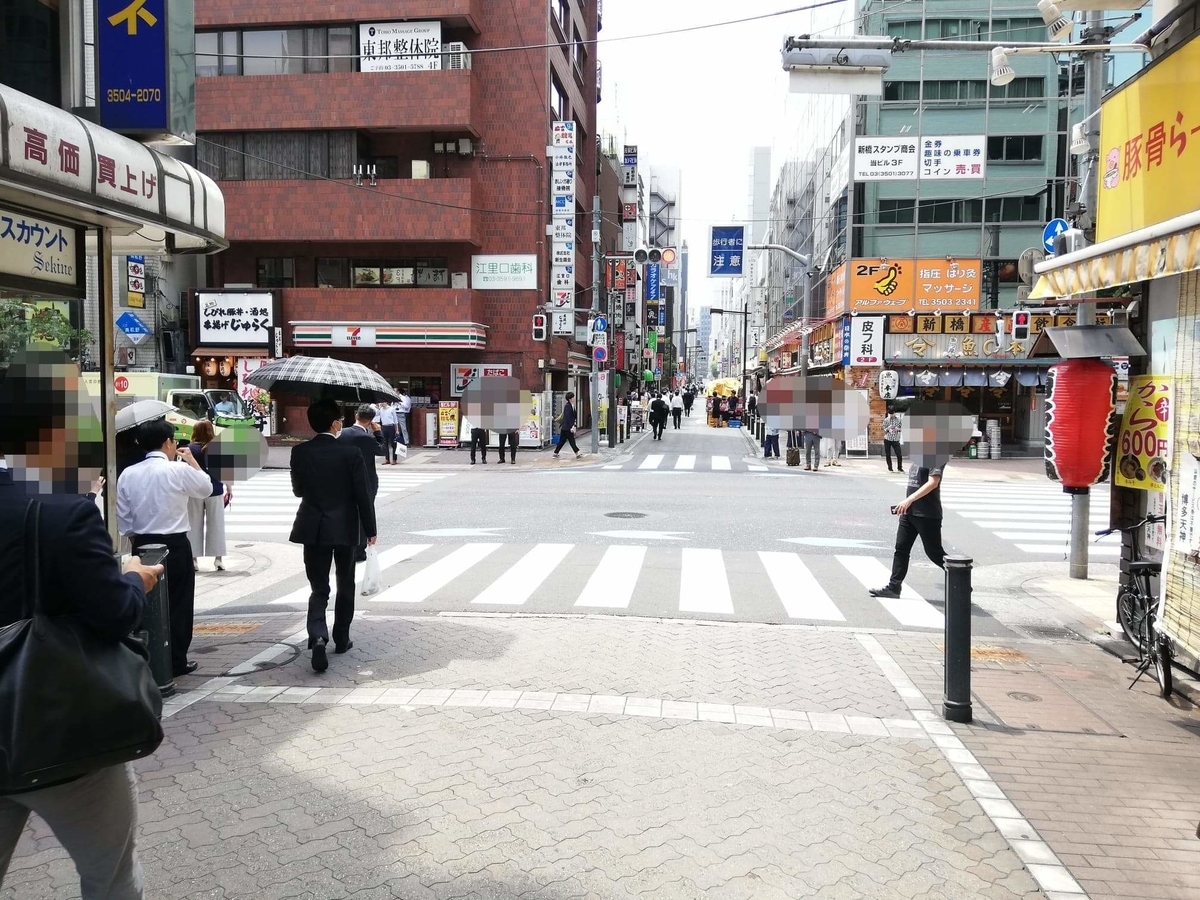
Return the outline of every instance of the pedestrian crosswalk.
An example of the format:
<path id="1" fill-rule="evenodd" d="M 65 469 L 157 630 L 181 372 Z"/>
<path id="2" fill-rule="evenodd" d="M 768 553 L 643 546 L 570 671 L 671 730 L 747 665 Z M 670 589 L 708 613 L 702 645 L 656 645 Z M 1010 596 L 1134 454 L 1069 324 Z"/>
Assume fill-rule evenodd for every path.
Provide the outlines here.
<path id="1" fill-rule="evenodd" d="M 619 544 L 604 544 L 471 542 L 394 545 L 379 552 L 384 588 L 369 598 L 359 598 L 361 606 L 396 605 L 401 608 L 421 611 L 524 612 L 541 614 L 622 613 L 643 616 L 833 624 L 889 628 L 942 629 L 940 573 L 918 575 L 920 590 L 938 599 L 937 606 L 908 584 L 899 599 L 871 598 L 866 588 L 884 586 L 890 575 L 882 559 L 867 555 L 808 556 L 786 551 L 740 551 Z M 309 590 L 305 583 L 270 603 L 301 606 L 307 603 Z"/>
<path id="2" fill-rule="evenodd" d="M 1068 551 L 1071 513 L 1071 496 L 1062 492 L 1061 486 L 1052 482 L 1002 483 L 965 483 L 946 478 L 940 487 L 944 511 L 957 513 L 1000 539 L 1013 543 L 1020 551 L 1033 554 L 1064 554 Z M 1109 492 L 1106 485 L 1091 488 L 1089 533 L 1109 527 Z M 1115 557 L 1120 555 L 1120 535 L 1097 539 L 1089 537 L 1089 555 L 1099 557 Z"/>
<path id="3" fill-rule="evenodd" d="M 300 500 L 293 495 L 288 470 L 266 470 L 245 482 L 235 484 L 232 490 L 233 498 L 225 514 L 226 534 L 266 540 L 278 539 L 289 534 Z M 412 490 L 449 476 L 455 473 L 421 470 L 416 468 L 390 467 L 379 469 L 379 498 Z"/>
<path id="4" fill-rule="evenodd" d="M 748 462 L 728 455 L 709 455 L 656 453 L 620 462 L 603 465 L 601 469 L 665 474 L 687 472 L 717 472 L 766 473 L 770 471 L 766 464 Z"/>

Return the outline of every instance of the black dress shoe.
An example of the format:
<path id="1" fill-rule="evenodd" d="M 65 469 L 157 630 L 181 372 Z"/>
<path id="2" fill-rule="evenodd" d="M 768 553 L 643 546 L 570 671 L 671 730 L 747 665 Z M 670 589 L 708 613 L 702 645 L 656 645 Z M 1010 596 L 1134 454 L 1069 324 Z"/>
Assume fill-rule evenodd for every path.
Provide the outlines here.
<path id="1" fill-rule="evenodd" d="M 896 599 L 900 598 L 900 592 L 888 586 L 880 588 L 869 589 L 869 594 L 874 597 Z"/>
<path id="2" fill-rule="evenodd" d="M 353 641 L 348 639 L 345 643 L 341 644 L 335 642 L 334 651 L 337 654 L 343 654 L 354 647 Z"/>
<path id="3" fill-rule="evenodd" d="M 188 661 L 182 670 L 173 671 L 173 677 L 181 677 L 185 675 L 188 675 L 194 672 L 198 669 L 198 662 L 192 661 Z"/>
<path id="4" fill-rule="evenodd" d="M 326 639 L 318 639 L 314 644 L 312 651 L 312 668 L 317 673 L 322 673 L 328 669 L 328 662 L 326 650 Z"/>

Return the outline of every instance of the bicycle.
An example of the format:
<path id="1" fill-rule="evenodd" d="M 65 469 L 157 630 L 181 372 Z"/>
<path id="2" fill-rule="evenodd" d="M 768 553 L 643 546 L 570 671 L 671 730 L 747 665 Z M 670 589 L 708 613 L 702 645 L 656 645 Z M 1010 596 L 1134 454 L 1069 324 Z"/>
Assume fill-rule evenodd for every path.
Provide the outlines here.
<path id="1" fill-rule="evenodd" d="M 1121 590 L 1117 603 L 1117 617 L 1125 634 L 1138 650 L 1138 657 L 1123 661 L 1137 663 L 1137 674 L 1130 685 L 1130 690 L 1149 668 L 1153 666 L 1162 698 L 1168 698 L 1173 691 L 1172 652 L 1169 638 L 1157 630 L 1156 623 L 1158 600 L 1151 586 L 1151 578 L 1161 574 L 1161 563 L 1142 559 L 1136 533 L 1146 525 L 1164 522 L 1166 517 L 1149 515 L 1137 524 L 1122 528 L 1111 528 L 1095 532 L 1098 537 L 1106 536 L 1117 532 L 1133 534 L 1133 558 L 1128 567 L 1131 579 Z"/>

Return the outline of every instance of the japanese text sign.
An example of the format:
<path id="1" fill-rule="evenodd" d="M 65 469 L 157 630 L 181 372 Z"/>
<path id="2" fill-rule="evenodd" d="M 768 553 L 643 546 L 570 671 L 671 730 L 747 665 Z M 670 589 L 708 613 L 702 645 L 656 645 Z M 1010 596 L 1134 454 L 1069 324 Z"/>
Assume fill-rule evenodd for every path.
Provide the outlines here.
<path id="1" fill-rule="evenodd" d="M 101 126 L 118 131 L 139 132 L 164 132 L 169 130 L 168 110 L 169 92 L 168 78 L 166 0 L 97 0 L 96 34 L 98 47 L 97 102 Z"/>
<path id="2" fill-rule="evenodd" d="M 846 313 L 846 299 L 847 263 L 842 263 L 829 274 L 825 287 L 825 318 L 833 318 Z"/>
<path id="3" fill-rule="evenodd" d="M 649 301 L 656 301 L 660 299 L 661 291 L 660 265 L 656 263 L 648 263 L 645 267 L 645 298 Z"/>
<path id="4" fill-rule="evenodd" d="M 1147 376 L 1130 377 L 1126 405 L 1119 432 L 1114 482 L 1117 486 L 1157 492 L 1165 491 L 1171 456 L 1171 414 L 1174 401 L 1172 379 L 1167 376 Z"/>
<path id="5" fill-rule="evenodd" d="M 472 255 L 471 286 L 473 290 L 536 290 L 538 286 L 537 267 L 537 258 L 535 254 L 526 255 Z"/>
<path id="6" fill-rule="evenodd" d="M 865 366 L 880 367 L 883 363 L 884 335 L 884 316 L 855 316 L 851 318 L 850 357 L 849 365 L 854 366 Z"/>
<path id="7" fill-rule="evenodd" d="M 440 21 L 410 21 L 404 22 L 359 24 L 359 40 L 360 72 L 389 72 L 431 70 L 440 70 L 442 66 L 442 27 Z"/>
<path id="8" fill-rule="evenodd" d="M 738 277 L 743 276 L 743 259 L 745 226 L 714 226 L 710 229 L 709 254 L 709 276 Z"/>
<path id="9" fill-rule="evenodd" d="M 915 260 L 915 277 L 914 308 L 918 313 L 939 310 L 943 312 L 966 312 L 978 310 L 980 305 L 982 265 L 979 259 L 957 259 L 950 261 L 943 257 Z"/>
<path id="10" fill-rule="evenodd" d="M 270 347 L 274 317 L 274 296 L 268 292 L 198 292 L 196 296 L 198 313 L 196 317 L 199 346 L 226 346 L 230 345 L 264 347 Z"/>
<path id="11" fill-rule="evenodd" d="M 857 259 L 850 262 L 850 289 L 849 308 L 851 312 L 905 312 L 912 308 L 916 285 L 916 267 L 912 260 Z"/>
<path id="12" fill-rule="evenodd" d="M 854 160 L 854 180 L 859 181 L 914 179 L 918 177 L 919 148 L 917 138 L 857 137 L 855 141 Z"/>
<path id="13" fill-rule="evenodd" d="M 557 147 L 564 147 L 574 149 L 576 145 L 576 141 L 575 122 L 571 120 L 557 120 L 552 123 L 551 134 L 551 145 Z"/>
<path id="14" fill-rule="evenodd" d="M 451 364 L 451 396 L 460 398 L 468 388 L 480 378 L 503 377 L 512 377 L 512 365 L 493 363 L 486 364 L 472 363 Z"/>
<path id="15" fill-rule="evenodd" d="M 26 214 L 14 209 L 0 207 L 0 285 L 21 289 L 43 290 L 49 293 L 80 297 L 84 295 L 84 244 L 82 231 L 72 226 Z"/>
<path id="16" fill-rule="evenodd" d="M 949 180 L 978 179 L 985 178 L 987 135 L 943 135 L 923 137 L 921 141 L 921 166 L 920 179 L 925 180 Z"/>
<path id="17" fill-rule="evenodd" d="M 1194 39 L 1150 65 L 1123 88 L 1110 95 L 1103 103 L 1101 117 L 1100 158 L 1097 241 L 1108 240 L 1200 209 L 1200 182 L 1195 173 L 1200 170 L 1200 40 Z"/>

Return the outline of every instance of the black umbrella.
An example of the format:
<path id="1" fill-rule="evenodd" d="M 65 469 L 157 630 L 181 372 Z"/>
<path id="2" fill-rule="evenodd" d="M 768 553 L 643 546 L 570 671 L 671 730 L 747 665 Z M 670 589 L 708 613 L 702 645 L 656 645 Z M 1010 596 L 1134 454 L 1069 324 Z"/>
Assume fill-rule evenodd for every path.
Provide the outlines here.
<path id="1" fill-rule="evenodd" d="M 362 364 L 335 359 L 294 356 L 273 361 L 259 368 L 245 378 L 246 382 L 270 392 L 292 394 L 314 398 L 326 398 L 347 402 L 360 401 L 399 400 L 399 395 L 379 373 Z"/>

